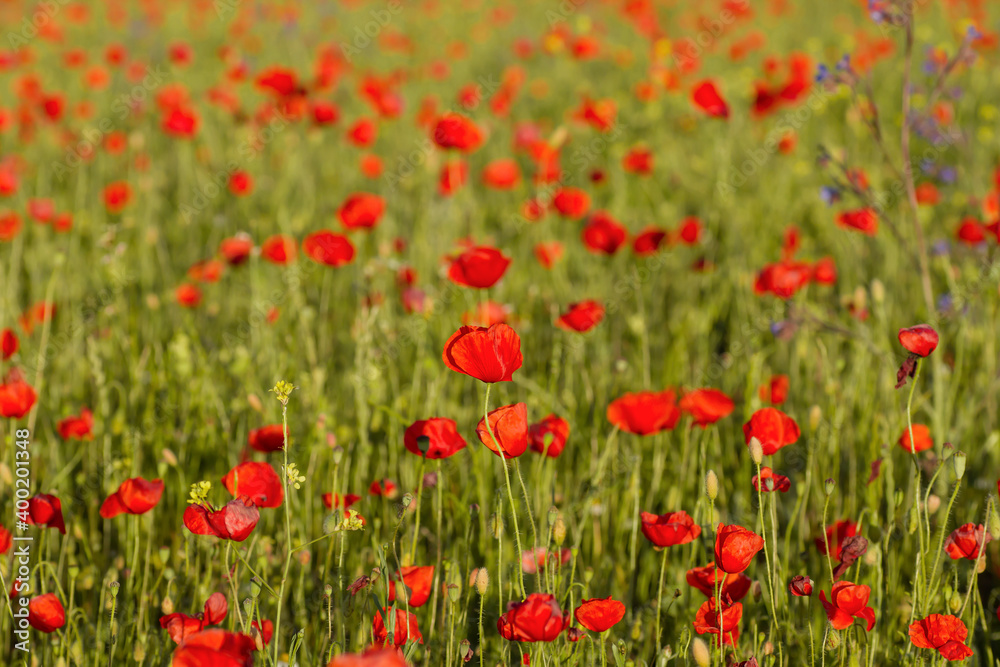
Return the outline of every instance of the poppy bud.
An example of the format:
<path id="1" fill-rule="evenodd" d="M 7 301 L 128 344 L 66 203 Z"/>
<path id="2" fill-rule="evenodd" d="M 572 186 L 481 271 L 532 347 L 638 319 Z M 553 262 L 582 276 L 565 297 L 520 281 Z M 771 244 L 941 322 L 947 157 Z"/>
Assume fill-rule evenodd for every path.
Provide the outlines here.
<path id="1" fill-rule="evenodd" d="M 109 585 L 111 592 L 112 598 L 117 598 L 120 587 L 120 583 L 117 581 L 112 581 Z"/>
<path id="2" fill-rule="evenodd" d="M 961 451 L 955 453 L 954 458 L 954 466 L 957 479 L 959 480 L 963 479 L 966 468 L 966 454 Z"/>
<path id="3" fill-rule="evenodd" d="M 761 442 L 756 437 L 752 437 L 748 445 L 752 459 L 757 466 L 760 466 L 763 458 L 763 450 Z"/>
<path id="4" fill-rule="evenodd" d="M 403 496 L 401 502 L 404 509 L 409 507 L 413 500 L 412 494 L 408 493 Z"/>
<path id="5" fill-rule="evenodd" d="M 949 608 L 952 613 L 958 613 L 962 606 L 962 596 L 957 593 L 958 592 L 953 592 L 948 600 L 948 604 Z"/>
<path id="6" fill-rule="evenodd" d="M 774 650 L 774 646 L 772 642 L 766 641 L 762 647 L 762 652 L 765 656 L 769 656 L 773 654 Z"/>
<path id="7" fill-rule="evenodd" d="M 499 540 L 503 533 L 503 523 L 501 517 L 494 513 L 491 517 L 490 521 L 491 531 L 495 539 Z"/>
<path id="8" fill-rule="evenodd" d="M 338 446 L 333 449 L 332 456 L 334 464 L 338 465 L 342 462 L 343 456 L 344 451 L 342 447 Z"/>
<path id="9" fill-rule="evenodd" d="M 1000 516 L 998 516 L 997 510 L 991 501 L 987 519 L 988 530 L 994 540 L 1000 539 Z"/>
<path id="10" fill-rule="evenodd" d="M 475 583 L 476 589 L 480 596 L 485 596 L 489 583 L 489 576 L 486 568 L 482 567 L 477 570 Z"/>
<path id="11" fill-rule="evenodd" d="M 942 460 L 948 460 L 955 452 L 953 445 L 949 442 L 945 442 L 943 446 L 942 451 Z"/>
<path id="12" fill-rule="evenodd" d="M 751 586 L 751 590 L 752 596 L 755 602 L 759 602 L 762 596 L 762 587 L 759 581 L 755 580 Z"/>
<path id="13" fill-rule="evenodd" d="M 708 667 L 711 662 L 711 654 L 707 643 L 699 638 L 695 638 L 692 644 L 692 656 L 698 667 Z"/>
<path id="14" fill-rule="evenodd" d="M 141 664 L 144 660 L 146 656 L 145 642 L 143 640 L 139 640 L 136 644 L 133 653 L 133 657 L 136 662 Z"/>
<path id="15" fill-rule="evenodd" d="M 174 611 L 174 603 L 170 597 L 165 597 L 161 603 L 161 610 L 164 615 L 171 615 Z"/>
<path id="16" fill-rule="evenodd" d="M 905 497 L 901 490 L 898 490 L 895 492 L 894 503 L 897 508 L 901 506 Z"/>
<path id="17" fill-rule="evenodd" d="M 714 501 L 718 497 L 719 485 L 718 478 L 714 470 L 709 470 L 706 476 L 706 492 L 710 500 Z"/>
<path id="18" fill-rule="evenodd" d="M 825 649 L 830 652 L 837 650 L 840 646 L 841 642 L 841 638 L 840 633 L 836 629 L 830 628 L 826 642 Z"/>
<path id="19" fill-rule="evenodd" d="M 567 528 L 565 523 L 561 516 L 557 518 L 557 519 L 553 527 L 553 540 L 557 546 L 562 546 L 565 540 Z"/>
<path id="20" fill-rule="evenodd" d="M 446 588 L 449 600 L 453 603 L 458 602 L 461 596 L 461 587 L 458 585 L 453 583 L 449 583 Z"/>
<path id="21" fill-rule="evenodd" d="M 907 532 L 911 535 L 916 531 L 918 524 L 918 520 L 917 511 L 916 507 L 913 507 L 908 514 L 907 521 Z"/>
<path id="22" fill-rule="evenodd" d="M 554 526 L 555 522 L 559 517 L 559 511 L 557 507 L 553 506 L 549 508 L 547 516 L 548 522 L 550 526 Z"/>
<path id="23" fill-rule="evenodd" d="M 818 429 L 822 416 L 822 409 L 817 405 L 813 405 L 810 410 L 809 415 L 809 421 L 810 429 L 813 433 Z"/>
<path id="24" fill-rule="evenodd" d="M 885 288 L 883 283 L 880 280 L 876 279 L 871 283 L 870 288 L 872 298 L 875 304 L 879 305 L 883 303 L 885 298 Z"/>
<path id="25" fill-rule="evenodd" d="M 242 603 L 244 610 L 248 617 L 253 617 L 254 601 L 250 598 L 245 598 Z"/>
<path id="26" fill-rule="evenodd" d="M 261 582 L 255 577 L 251 577 L 251 596 L 254 600 L 258 598 L 262 589 Z"/>
<path id="27" fill-rule="evenodd" d="M 831 496 L 834 491 L 836 486 L 836 482 L 831 478 L 827 478 L 824 483 L 824 488 L 826 496 Z"/>
<path id="28" fill-rule="evenodd" d="M 589 584 L 593 579 L 594 575 L 594 571 L 592 567 L 586 567 L 583 572 L 583 578 L 585 582 Z"/>
<path id="29" fill-rule="evenodd" d="M 928 497 L 926 505 L 926 509 L 929 514 L 935 514 L 940 507 L 941 503 L 941 498 L 935 494 L 933 494 Z"/>

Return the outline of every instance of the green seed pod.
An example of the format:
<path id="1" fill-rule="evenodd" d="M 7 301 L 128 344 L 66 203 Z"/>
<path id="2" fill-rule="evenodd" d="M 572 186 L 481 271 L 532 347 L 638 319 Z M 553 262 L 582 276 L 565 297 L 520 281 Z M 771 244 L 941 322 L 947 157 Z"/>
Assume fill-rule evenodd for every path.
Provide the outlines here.
<path id="1" fill-rule="evenodd" d="M 824 489 L 825 493 L 828 497 L 832 495 L 836 487 L 836 481 L 831 478 L 827 478 L 824 483 Z"/>
<path id="2" fill-rule="evenodd" d="M 494 513 L 490 519 L 490 528 L 494 539 L 500 539 L 503 533 L 503 523 L 501 517 Z"/>
<path id="3" fill-rule="evenodd" d="M 255 601 L 259 596 L 262 590 L 262 586 L 260 582 L 256 577 L 251 577 L 251 596 Z"/>
<path id="4" fill-rule="evenodd" d="M 560 518 L 560 512 L 558 508 L 554 506 L 549 508 L 547 516 L 549 526 L 554 526 L 555 522 Z"/>
<path id="5" fill-rule="evenodd" d="M 958 592 L 953 592 L 948 601 L 948 605 L 950 610 L 953 614 L 957 614 L 961 608 L 963 603 L 962 596 L 957 593 Z"/>
<path id="6" fill-rule="evenodd" d="M 916 531 L 919 523 L 919 521 L 916 507 L 914 507 L 908 512 L 907 521 L 907 532 L 911 535 Z"/>

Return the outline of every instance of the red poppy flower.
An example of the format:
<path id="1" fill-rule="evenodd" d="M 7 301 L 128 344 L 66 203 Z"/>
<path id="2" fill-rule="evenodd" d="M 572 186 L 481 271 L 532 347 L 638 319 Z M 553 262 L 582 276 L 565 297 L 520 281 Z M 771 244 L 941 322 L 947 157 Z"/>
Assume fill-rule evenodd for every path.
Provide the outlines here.
<path id="1" fill-rule="evenodd" d="M 500 407 L 488 413 L 489 421 L 489 431 L 487 430 L 485 418 L 480 420 L 476 429 L 477 435 L 482 443 L 499 456 L 502 451 L 503 458 L 512 458 L 520 456 L 526 451 L 528 444 L 528 430 L 526 404 L 518 403 Z"/>
<path id="2" fill-rule="evenodd" d="M 313 121 L 315 125 L 320 126 L 331 125 L 337 123 L 340 118 L 340 110 L 334 103 L 323 100 L 313 102 L 312 107 Z"/>
<path id="3" fill-rule="evenodd" d="M 847 581 L 841 581 L 834 584 L 831 593 L 831 600 L 827 601 L 825 591 L 821 590 L 819 596 L 832 627 L 837 630 L 843 630 L 851 626 L 855 617 L 863 619 L 867 622 L 867 631 L 871 631 L 876 622 L 874 610 L 867 606 L 870 594 L 870 587 L 863 585 L 857 585 Z"/>
<path id="4" fill-rule="evenodd" d="M 433 129 L 432 138 L 435 144 L 444 149 L 454 149 L 464 152 L 473 152 L 481 146 L 484 140 L 482 132 L 472 120 L 460 114 L 454 113 L 448 113 L 437 120 Z"/>
<path id="5" fill-rule="evenodd" d="M 535 452 L 554 458 L 559 456 L 563 450 L 569 435 L 570 428 L 568 423 L 564 418 L 550 414 L 539 422 L 530 425 L 528 434 L 530 447 Z"/>
<path id="6" fill-rule="evenodd" d="M 856 230 L 868 235 L 873 236 L 877 233 L 878 227 L 878 218 L 876 212 L 872 209 L 866 208 L 856 210 L 843 212 L 837 216 L 837 223 L 843 227 Z"/>
<path id="7" fill-rule="evenodd" d="M 676 403 L 676 395 L 673 390 L 667 389 L 659 392 L 647 391 L 628 393 L 611 402 L 607 409 L 607 419 L 614 425 L 626 432 L 638 435 L 649 435 L 667 429 L 674 429 L 682 414 Z"/>
<path id="8" fill-rule="evenodd" d="M 326 667 L 408 667 L 404 659 L 395 649 L 388 648 L 386 649 L 372 649 L 362 654 L 339 654 Z"/>
<path id="9" fill-rule="evenodd" d="M 284 430 L 282 424 L 271 424 L 250 431 L 248 435 L 248 445 L 253 449 L 257 451 L 267 453 L 280 450 L 284 448 Z"/>
<path id="10" fill-rule="evenodd" d="M 729 574 L 716 567 L 715 563 L 711 561 L 708 565 L 691 569 L 686 574 L 686 582 L 707 597 L 714 598 L 716 593 L 715 588 L 717 584 L 721 584 L 721 596 L 732 601 L 738 601 L 744 598 L 749 591 L 753 581 L 743 573 L 737 573 Z"/>
<path id="11" fill-rule="evenodd" d="M 184 283 L 176 288 L 174 292 L 175 299 L 179 305 L 188 308 L 195 308 L 201 303 L 203 296 L 201 289 L 195 285 Z"/>
<path id="12" fill-rule="evenodd" d="M 295 93 L 299 86 L 297 75 L 295 71 L 285 67 L 279 66 L 272 66 L 261 71 L 258 75 L 255 81 L 255 86 L 262 91 L 281 97 L 289 96 Z"/>
<path id="13" fill-rule="evenodd" d="M 59 498 L 49 494 L 38 494 L 28 500 L 28 511 L 27 524 L 56 528 L 65 535 L 66 531 Z"/>
<path id="14" fill-rule="evenodd" d="M 610 597 L 603 599 L 592 598 L 584 601 L 577 608 L 575 612 L 575 618 L 582 626 L 591 631 L 599 633 L 603 633 L 621 621 L 626 611 L 625 604 Z"/>
<path id="15" fill-rule="evenodd" d="M 751 439 L 755 437 L 760 441 L 764 455 L 772 455 L 782 448 L 795 443 L 800 435 L 800 430 L 796 422 L 790 417 L 776 408 L 767 407 L 756 411 L 748 422 L 744 424 L 743 429 L 746 443 L 749 444 Z"/>
<path id="16" fill-rule="evenodd" d="M 11 371 L 0 386 L 0 417 L 16 419 L 20 419 L 27 415 L 35 404 L 37 397 L 35 390 L 23 379 L 19 371 Z"/>
<path id="17" fill-rule="evenodd" d="M 564 216 L 573 219 L 578 219 L 583 217 L 590 208 L 590 197 L 586 192 L 577 188 L 569 187 L 562 187 L 553 197 L 552 204 L 559 213 Z"/>
<path id="18" fill-rule="evenodd" d="M 764 483 L 755 474 L 752 479 L 752 484 L 755 490 L 766 492 L 778 491 L 784 493 L 790 490 L 790 481 L 788 477 L 773 472 L 771 468 L 764 466 L 760 468 L 760 477 Z"/>
<path id="19" fill-rule="evenodd" d="M 715 389 L 698 389 L 684 395 L 678 404 L 682 412 L 686 412 L 692 416 L 693 423 L 704 428 L 731 414 L 734 409 L 734 402 L 724 393 Z"/>
<path id="20" fill-rule="evenodd" d="M 971 523 L 967 523 L 953 530 L 945 542 L 945 550 L 951 558 L 955 560 L 960 559 L 977 560 L 983 547 L 992 540 L 992 536 L 984 530 L 984 526 Z"/>
<path id="21" fill-rule="evenodd" d="M 508 641 L 531 642 L 553 642 L 569 624 L 571 619 L 564 615 L 553 595 L 549 594 L 532 593 L 524 600 L 518 602 L 512 601 L 508 604 L 507 611 L 498 619 L 497 626 L 501 636 Z"/>
<path id="22" fill-rule="evenodd" d="M 551 552 L 544 547 L 538 547 L 523 552 L 521 556 L 521 563 L 522 571 L 527 574 L 535 574 L 545 569 L 547 565 L 552 564 L 557 567 L 568 564 L 572 558 L 572 553 L 570 549 L 565 548 L 560 550 L 556 549 Z"/>
<path id="23" fill-rule="evenodd" d="M 9 328 L 5 328 L 0 333 L 0 360 L 5 361 L 11 358 L 19 350 L 19 339 L 13 330 Z"/>
<path id="24" fill-rule="evenodd" d="M 418 608 L 422 606 L 428 601 L 432 588 L 435 566 L 412 566 L 402 567 L 394 578 L 397 582 L 401 578 L 403 585 L 407 592 L 406 602 L 408 606 Z M 396 598 L 396 585 L 389 585 L 388 603 L 394 602 Z"/>
<path id="25" fill-rule="evenodd" d="M 695 630 L 699 634 L 721 635 L 721 639 L 717 641 L 734 647 L 738 641 L 740 631 L 738 626 L 742 618 L 742 606 L 741 602 L 728 603 L 723 599 L 720 614 L 717 607 L 716 597 L 705 601 L 698 609 L 694 623 Z"/>
<path id="26" fill-rule="evenodd" d="M 244 541 L 251 533 L 259 520 L 260 515 L 257 507 L 249 497 L 241 496 L 232 500 L 220 509 L 216 510 L 210 507 L 199 504 L 190 504 L 185 510 L 183 517 L 184 524 L 193 533 L 199 535 L 208 535 L 240 542 Z"/>
<path id="27" fill-rule="evenodd" d="M 629 150 L 623 158 L 622 162 L 623 168 L 626 172 L 647 175 L 651 173 L 653 168 L 653 154 L 649 149 L 636 147 Z"/>
<path id="28" fill-rule="evenodd" d="M 225 266 L 219 260 L 211 259 L 197 262 L 189 268 L 187 275 L 189 279 L 199 282 L 212 283 L 218 282 L 222 275 Z"/>
<path id="29" fill-rule="evenodd" d="M 350 195 L 343 203 L 338 211 L 338 217 L 345 229 L 372 229 L 378 224 L 385 210 L 385 201 L 377 195 L 362 192 Z"/>
<path id="30" fill-rule="evenodd" d="M 396 492 L 396 485 L 391 479 L 385 478 L 385 479 L 373 481 L 369 487 L 369 491 L 370 495 L 390 498 L 395 496 Z"/>
<path id="31" fill-rule="evenodd" d="M 506 257 L 498 249 L 488 246 L 475 246 L 465 251 L 452 261 L 447 275 L 451 281 L 459 285 L 475 288 L 489 288 L 496 284 L 503 276 L 511 262 L 510 258 Z"/>
<path id="32" fill-rule="evenodd" d="M 103 198 L 107 211 L 113 214 L 120 213 L 127 205 L 131 198 L 131 189 L 128 183 L 119 180 L 106 186 L 103 192 Z"/>
<path id="33" fill-rule="evenodd" d="M 582 232 L 582 239 L 585 245 L 591 252 L 612 255 L 625 243 L 627 236 L 626 230 L 623 226 L 607 213 L 603 211 L 598 211 L 592 216 Z"/>
<path id="34" fill-rule="evenodd" d="M 0 241 L 6 242 L 11 241 L 18 235 L 22 227 L 22 221 L 19 215 L 15 212 L 2 212 L 0 215 Z"/>
<path id="35" fill-rule="evenodd" d="M 20 325 L 27 335 L 31 335 L 36 326 L 40 325 L 54 317 L 56 308 L 54 304 L 41 301 L 35 303 L 29 308 L 22 313 L 18 320 Z"/>
<path id="36" fill-rule="evenodd" d="M 813 589 L 813 582 L 808 576 L 796 575 L 791 580 L 788 586 L 789 592 L 798 597 L 806 597 L 811 596 Z"/>
<path id="37" fill-rule="evenodd" d="M 322 497 L 322 500 L 326 508 L 331 510 L 335 507 L 341 507 L 346 510 L 359 501 L 362 498 L 356 494 L 345 494 L 342 496 L 339 494 L 324 493 Z"/>
<path id="38" fill-rule="evenodd" d="M 205 629 L 209 626 L 220 624 L 226 617 L 228 613 L 228 603 L 225 594 L 217 592 L 210 595 L 204 605 L 203 612 L 197 616 L 193 617 L 182 613 L 174 613 L 160 617 L 161 628 L 167 630 L 169 636 L 175 643 L 180 644 L 184 642 L 186 638 Z"/>
<path id="39" fill-rule="evenodd" d="M 295 240 L 291 236 L 283 235 L 274 235 L 265 240 L 261 247 L 261 254 L 262 258 L 271 263 L 279 265 L 286 265 L 294 261 L 297 255 L 297 249 Z"/>
<path id="40" fill-rule="evenodd" d="M 968 245 L 976 245 L 985 241 L 987 229 L 983 224 L 973 218 L 967 218 L 962 221 L 956 231 L 956 238 L 964 243 Z"/>
<path id="41" fill-rule="evenodd" d="M 814 539 L 814 543 L 821 554 L 826 556 L 827 550 L 826 545 L 828 541 L 831 546 L 832 553 L 830 554 L 833 560 L 839 561 L 841 556 L 842 548 L 847 538 L 855 536 L 857 532 L 858 525 L 850 520 L 840 520 L 834 524 L 825 528 L 825 537 L 821 536 Z"/>
<path id="42" fill-rule="evenodd" d="M 148 481 L 141 477 L 126 479 L 116 491 L 107 497 L 100 508 L 100 516 L 106 519 L 115 517 L 123 513 L 138 515 L 144 514 L 157 505 L 161 498 L 164 488 L 163 482 L 159 479 Z"/>
<path id="43" fill-rule="evenodd" d="M 0 555 L 6 554 L 10 549 L 13 543 L 13 536 L 7 529 L 0 525 Z"/>
<path id="44" fill-rule="evenodd" d="M 281 480 L 271 465 L 265 462 L 248 461 L 239 464 L 229 471 L 221 481 L 229 492 L 235 497 L 248 497 L 258 507 L 279 507 L 283 501 L 284 492 Z"/>
<path id="45" fill-rule="evenodd" d="M 230 175 L 228 183 L 228 188 L 231 193 L 236 196 L 246 196 L 252 192 L 254 183 L 251 175 L 247 171 L 237 170 Z"/>
<path id="46" fill-rule="evenodd" d="M 912 423 L 913 443 L 911 443 L 910 430 L 908 426 L 904 428 L 897 442 L 902 448 L 908 452 L 921 452 L 932 448 L 934 443 L 930 433 L 930 429 L 925 424 Z"/>
<path id="47" fill-rule="evenodd" d="M 661 548 L 686 544 L 698 538 L 701 533 L 701 528 L 684 510 L 660 515 L 644 512 L 640 514 L 642 534 L 654 545 Z"/>
<path id="48" fill-rule="evenodd" d="M 31 598 L 28 607 L 28 623 L 35 629 L 45 633 L 51 633 L 65 626 L 66 617 L 64 608 L 58 597 L 53 592 Z"/>
<path id="49" fill-rule="evenodd" d="M 564 249 L 561 243 L 553 241 L 554 242 L 545 242 L 536 244 L 533 250 L 535 256 L 538 262 L 546 269 L 551 269 L 563 256 Z"/>
<path id="50" fill-rule="evenodd" d="M 914 647 L 937 650 L 947 661 L 961 661 L 975 654 L 965 643 L 968 633 L 966 626 L 959 618 L 949 615 L 932 614 L 927 617 L 913 623 L 909 627 L 909 635 Z"/>
<path id="51" fill-rule="evenodd" d="M 419 420 L 410 425 L 404 432 L 404 446 L 411 453 L 431 459 L 442 459 L 452 456 L 467 446 L 467 441 L 457 432 L 455 420 L 446 418 L 432 418 L 425 420 Z"/>
<path id="52" fill-rule="evenodd" d="M 253 248 L 253 241 L 247 235 L 238 235 L 238 236 L 225 239 L 220 243 L 219 252 L 224 258 L 226 262 L 232 266 L 236 266 L 242 264 L 248 259 Z"/>
<path id="53" fill-rule="evenodd" d="M 394 648 L 398 649 L 409 641 L 415 641 L 422 644 L 422 635 L 419 630 L 416 615 L 401 608 L 396 608 L 396 614 L 392 644 Z M 391 612 L 384 608 L 376 612 L 373 622 L 373 644 L 381 648 L 386 646 L 388 634 L 383 616 Z"/>
<path id="54" fill-rule="evenodd" d="M 27 203 L 27 208 L 29 216 L 33 218 L 36 222 L 43 224 L 48 223 L 52 219 L 55 214 L 55 204 L 52 199 L 44 198 L 31 198 Z"/>
<path id="55" fill-rule="evenodd" d="M 361 171 L 367 178 L 376 179 L 382 175 L 383 171 L 383 164 L 381 158 L 373 154 L 365 154 L 360 159 L 359 167 Z"/>
<path id="56" fill-rule="evenodd" d="M 713 81 L 705 80 L 696 85 L 692 91 L 692 100 L 695 105 L 711 117 L 729 119 L 729 109 L 727 104 L 720 94 Z"/>
<path id="57" fill-rule="evenodd" d="M 373 121 L 367 118 L 362 118 L 349 128 L 347 135 L 348 140 L 356 146 L 364 148 L 372 145 L 375 141 L 377 137 L 377 126 Z"/>
<path id="58" fill-rule="evenodd" d="M 654 227 L 649 227 L 634 238 L 633 245 L 633 252 L 638 256 L 649 256 L 655 254 L 668 239 L 666 230 Z"/>
<path id="59" fill-rule="evenodd" d="M 777 405 L 783 404 L 787 398 L 790 383 L 787 375 L 780 374 L 772 376 L 766 384 L 761 386 L 759 393 L 761 400 Z"/>
<path id="60" fill-rule="evenodd" d="M 557 319 L 556 324 L 561 328 L 583 333 L 591 329 L 603 320 L 605 312 L 603 305 L 596 301 L 587 300 L 570 304 L 568 310 Z"/>
<path id="61" fill-rule="evenodd" d="M 899 330 L 898 337 L 900 344 L 911 353 L 920 357 L 927 357 L 935 350 L 939 342 L 939 337 L 936 331 L 928 325 L 924 324 L 920 324 L 915 326 Z"/>
<path id="62" fill-rule="evenodd" d="M 251 635 L 255 637 L 259 636 L 265 646 L 269 644 L 274 632 L 274 623 L 269 619 L 264 619 L 262 628 L 259 621 L 255 620 L 252 622 L 251 627 L 253 631 Z"/>
<path id="63" fill-rule="evenodd" d="M 193 108 L 187 107 L 177 107 L 168 111 L 164 116 L 161 125 L 161 127 L 166 134 L 173 137 L 182 139 L 194 137 L 197 133 L 200 124 L 200 120 L 197 113 Z"/>
<path id="64" fill-rule="evenodd" d="M 355 249 L 348 238 L 340 234 L 336 234 L 329 230 L 321 230 L 306 237 L 303 243 L 303 252 L 315 262 L 328 266 L 337 267 L 349 264 L 355 256 Z"/>
<path id="65" fill-rule="evenodd" d="M 513 373 L 521 367 L 523 360 L 520 347 L 520 339 L 516 332 L 506 324 L 500 323 L 487 328 L 481 327 L 461 326 L 445 343 L 442 358 L 446 366 L 451 370 L 468 375 L 486 383 L 511 381 Z"/>
<path id="66" fill-rule="evenodd" d="M 516 161 L 512 159 L 498 159 L 487 164 L 482 173 L 482 181 L 484 185 L 491 188 L 501 190 L 508 190 L 513 188 L 520 182 L 521 176 L 520 170 Z"/>
<path id="67" fill-rule="evenodd" d="M 731 574 L 745 571 L 756 555 L 764 546 L 764 541 L 759 535 L 738 525 L 724 525 L 720 523 L 718 526 L 715 545 L 715 561 L 720 569 Z"/>
<path id="68" fill-rule="evenodd" d="M 837 279 L 837 273 L 836 266 L 832 258 L 826 257 L 813 264 L 811 271 L 811 280 L 817 284 L 832 285 L 836 283 Z"/>
<path id="69" fill-rule="evenodd" d="M 57 428 L 61 438 L 65 440 L 93 440 L 92 426 L 94 422 L 92 413 L 89 409 L 83 408 L 79 416 L 71 416 L 59 421 Z"/>
<path id="70" fill-rule="evenodd" d="M 171 667 L 205 667 L 210 665 L 214 667 L 253 667 L 253 655 L 256 645 L 254 639 L 248 635 L 214 628 L 198 632 L 188 637 L 174 652 Z"/>
<path id="71" fill-rule="evenodd" d="M 458 159 L 448 161 L 442 166 L 438 182 L 438 193 L 445 197 L 450 196 L 464 186 L 468 179 L 469 167 L 466 161 Z"/>
<path id="72" fill-rule="evenodd" d="M 759 295 L 769 293 L 781 299 L 789 299 L 809 283 L 812 277 L 812 268 L 808 263 L 787 259 L 779 262 L 767 265 L 757 275 L 754 284 L 754 293 Z"/>

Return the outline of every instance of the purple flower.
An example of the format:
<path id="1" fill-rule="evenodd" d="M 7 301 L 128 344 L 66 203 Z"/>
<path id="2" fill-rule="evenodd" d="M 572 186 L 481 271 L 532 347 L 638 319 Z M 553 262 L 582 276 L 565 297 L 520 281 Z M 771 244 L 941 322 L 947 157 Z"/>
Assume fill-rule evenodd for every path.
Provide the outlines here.
<path id="1" fill-rule="evenodd" d="M 821 198 L 828 207 L 839 201 L 841 197 L 840 192 L 837 188 L 830 186 L 822 186 L 820 193 Z"/>

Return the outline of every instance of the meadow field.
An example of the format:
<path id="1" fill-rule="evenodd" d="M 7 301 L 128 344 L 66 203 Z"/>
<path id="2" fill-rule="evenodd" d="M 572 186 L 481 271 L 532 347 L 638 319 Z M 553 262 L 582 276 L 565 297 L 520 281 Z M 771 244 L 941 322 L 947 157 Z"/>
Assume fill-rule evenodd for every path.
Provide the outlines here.
<path id="1" fill-rule="evenodd" d="M 775 666 L 1000 665 L 1000 441 L 1000 262 L 1000 5 L 982 0 L 317 0 L 301 3 L 279 0 L 0 0 L 0 589 L 0 665 L 231 667 L 627 666 Z"/>

